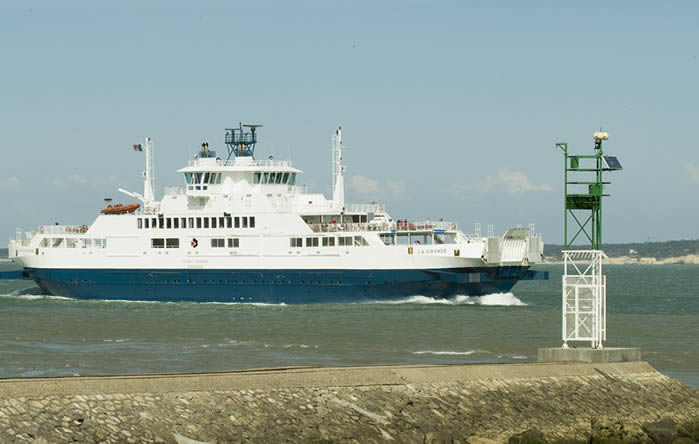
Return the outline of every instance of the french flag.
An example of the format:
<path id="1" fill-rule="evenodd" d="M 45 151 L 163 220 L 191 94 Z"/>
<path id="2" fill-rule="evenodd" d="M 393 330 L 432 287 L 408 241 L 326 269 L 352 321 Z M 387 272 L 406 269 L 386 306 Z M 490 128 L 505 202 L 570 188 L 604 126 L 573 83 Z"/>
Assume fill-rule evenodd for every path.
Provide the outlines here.
<path id="1" fill-rule="evenodd" d="M 137 144 L 133 145 L 134 152 L 135 151 L 143 151 L 142 146 L 141 144 Z"/>

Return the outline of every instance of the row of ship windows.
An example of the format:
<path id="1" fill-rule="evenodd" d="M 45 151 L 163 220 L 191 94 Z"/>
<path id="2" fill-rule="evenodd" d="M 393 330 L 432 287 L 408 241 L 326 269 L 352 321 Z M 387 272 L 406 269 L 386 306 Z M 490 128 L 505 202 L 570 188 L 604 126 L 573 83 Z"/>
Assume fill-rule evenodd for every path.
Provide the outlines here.
<path id="1" fill-rule="evenodd" d="M 245 217 L 236 217 L 226 216 L 224 217 L 196 217 L 166 218 L 162 217 L 158 218 L 137 218 L 137 229 L 165 229 L 210 228 L 214 229 L 219 228 L 255 228 L 255 216 Z"/>
<path id="2" fill-rule="evenodd" d="M 323 247 L 345 246 L 369 246 L 368 242 L 361 236 L 343 236 L 339 237 L 309 237 L 305 239 L 305 247 L 318 247 L 322 244 Z M 152 248 L 180 248 L 180 238 L 151 238 L 151 244 Z M 239 238 L 211 238 L 211 248 L 240 248 L 240 243 Z M 295 248 L 299 248 L 304 246 L 303 238 L 290 238 L 290 247 Z"/>
<path id="3" fill-rule="evenodd" d="M 180 248 L 180 238 L 151 238 L 151 244 L 152 248 Z M 239 238 L 212 238 L 211 241 L 211 248 L 225 248 L 227 244 L 227 248 L 239 248 L 240 245 Z"/>
<path id="4" fill-rule="evenodd" d="M 346 246 L 369 246 L 368 242 L 361 236 L 342 236 L 338 237 L 309 237 L 305 239 L 305 247 L 319 247 L 321 242 L 323 247 Z M 290 248 L 298 248 L 303 247 L 303 238 L 290 238 Z M 322 241 L 318 240 L 322 238 Z"/>
<path id="5" fill-rule="evenodd" d="M 253 184 L 287 184 L 291 186 L 295 184 L 296 173 L 282 172 L 276 172 L 266 173 L 255 172 L 253 178 Z"/>
<path id="6" fill-rule="evenodd" d="M 210 173 L 185 173 L 185 179 L 187 184 L 221 184 L 221 173 Z"/>

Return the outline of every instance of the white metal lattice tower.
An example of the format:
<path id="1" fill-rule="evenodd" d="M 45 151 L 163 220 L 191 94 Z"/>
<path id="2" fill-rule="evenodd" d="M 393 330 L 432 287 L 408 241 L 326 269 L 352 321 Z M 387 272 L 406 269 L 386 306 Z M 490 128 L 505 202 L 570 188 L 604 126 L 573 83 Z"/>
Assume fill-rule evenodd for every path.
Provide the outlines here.
<path id="1" fill-rule="evenodd" d="M 474 231 L 475 237 L 481 237 L 481 224 L 479 223 L 475 223 L 474 226 Z"/>
<path id="2" fill-rule="evenodd" d="M 487 229 L 487 236 L 490 237 L 494 237 L 494 225 L 492 224 L 488 224 Z"/>
<path id="3" fill-rule="evenodd" d="M 602 274 L 602 261 L 607 257 L 602 250 L 568 250 L 563 252 L 564 260 L 564 273 L 562 279 L 562 330 L 563 348 L 568 348 L 568 341 L 591 341 L 591 348 L 603 349 L 603 343 L 606 339 L 606 276 Z"/>

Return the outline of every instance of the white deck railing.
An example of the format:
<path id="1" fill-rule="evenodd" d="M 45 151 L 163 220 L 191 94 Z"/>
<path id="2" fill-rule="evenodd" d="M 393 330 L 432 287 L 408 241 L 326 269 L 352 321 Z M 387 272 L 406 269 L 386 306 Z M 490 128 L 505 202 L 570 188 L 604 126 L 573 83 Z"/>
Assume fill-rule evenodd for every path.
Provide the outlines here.
<path id="1" fill-rule="evenodd" d="M 418 231 L 429 232 L 436 230 L 452 231 L 457 229 L 458 225 L 454 222 L 443 222 L 445 221 L 435 222 L 426 221 L 424 222 L 409 222 L 401 223 L 393 222 L 380 224 L 372 223 L 336 223 L 308 224 L 314 232 L 345 232 L 368 231 L 387 231 L 408 232 L 414 232 Z"/>
<path id="2" fill-rule="evenodd" d="M 236 164 L 236 160 L 222 160 L 218 159 L 216 163 L 216 166 L 230 167 L 235 166 L 244 166 L 267 167 L 292 167 L 291 161 L 287 160 L 273 160 L 269 159 L 259 160 L 254 160 L 249 163 L 240 163 Z M 194 160 L 190 160 L 187 164 L 191 167 L 195 167 L 199 166 L 199 159 Z"/>
<path id="3" fill-rule="evenodd" d="M 78 235 L 86 233 L 89 230 L 87 225 L 51 225 L 47 226 L 39 226 L 39 234 L 76 234 Z"/>
<path id="4" fill-rule="evenodd" d="M 346 212 L 355 213 L 375 213 L 384 211 L 384 204 L 346 204 Z"/>

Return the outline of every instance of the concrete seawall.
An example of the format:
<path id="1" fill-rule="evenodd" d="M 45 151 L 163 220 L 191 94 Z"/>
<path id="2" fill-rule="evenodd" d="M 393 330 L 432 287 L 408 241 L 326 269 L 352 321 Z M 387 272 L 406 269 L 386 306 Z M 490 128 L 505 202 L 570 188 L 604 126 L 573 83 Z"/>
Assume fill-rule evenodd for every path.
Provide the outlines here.
<path id="1" fill-rule="evenodd" d="M 534 437 L 550 441 L 563 440 L 589 441 L 609 439 L 640 442 L 695 442 L 699 437 L 699 398 L 690 388 L 663 375 L 644 362 L 586 364 L 567 363 L 341 368 L 305 368 L 198 374 L 20 379 L 0 380 L 0 442 L 97 442 L 286 442 L 385 441 L 408 442 L 504 442 Z"/>

